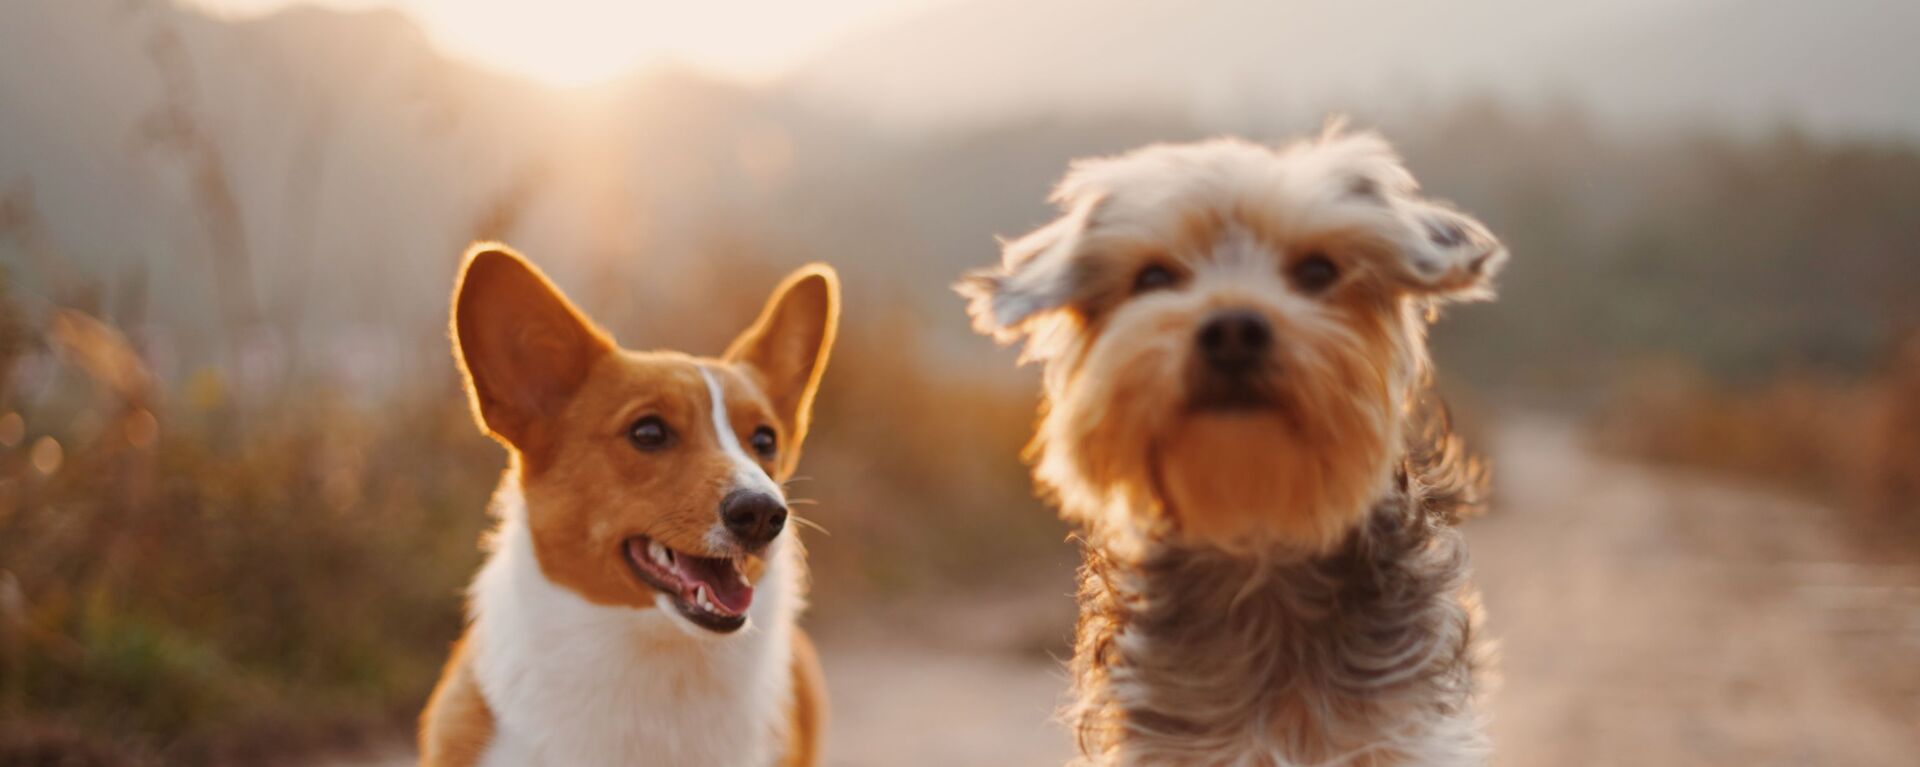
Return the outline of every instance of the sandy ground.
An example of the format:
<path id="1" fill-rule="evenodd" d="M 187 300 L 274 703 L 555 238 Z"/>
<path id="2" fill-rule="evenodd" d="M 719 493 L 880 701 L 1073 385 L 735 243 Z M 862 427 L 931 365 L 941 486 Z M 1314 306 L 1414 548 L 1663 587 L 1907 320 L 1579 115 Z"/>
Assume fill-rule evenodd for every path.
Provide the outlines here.
<path id="1" fill-rule="evenodd" d="M 1721 482 L 1594 459 L 1578 449 L 1570 430 L 1548 421 L 1518 420 L 1501 430 L 1496 450 L 1502 507 L 1469 527 L 1493 634 L 1501 640 L 1504 685 L 1493 697 L 1491 730 L 1501 765 L 1920 765 L 1920 555 L 1873 555 L 1847 534 L 1836 512 Z"/>
<path id="2" fill-rule="evenodd" d="M 1709 479 L 1597 459 L 1581 449 L 1571 429 L 1552 420 L 1508 419 L 1493 444 L 1500 493 L 1495 513 L 1468 525 L 1493 636 L 1500 641 L 1502 682 L 1488 709 L 1499 765 L 1744 765 L 1920 765 L 1920 554 L 1876 558 L 1839 533 L 1839 519 L 1829 510 Z M 1071 629 L 1070 577 L 1064 573 L 1019 595 L 939 600 L 940 610 L 881 614 L 863 625 L 827 627 L 820 635 L 834 702 L 827 763 L 846 767 L 1059 765 L 1071 749 L 1067 734 L 1048 717 L 1065 687 L 1059 663 L 1047 655 Z M 397 752 L 358 764 L 405 765 L 409 755 Z"/>

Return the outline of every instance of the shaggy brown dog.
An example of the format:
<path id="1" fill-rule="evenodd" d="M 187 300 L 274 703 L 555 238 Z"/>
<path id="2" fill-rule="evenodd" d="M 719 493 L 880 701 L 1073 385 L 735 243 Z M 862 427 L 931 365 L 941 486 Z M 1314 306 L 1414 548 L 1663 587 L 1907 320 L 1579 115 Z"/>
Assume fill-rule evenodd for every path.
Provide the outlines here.
<path id="1" fill-rule="evenodd" d="M 1086 540 L 1073 702 L 1066 711 L 1087 764 L 1459 765 L 1483 763 L 1486 747 L 1475 708 L 1477 613 L 1462 542 L 1450 524 L 1479 503 L 1482 482 L 1438 418 L 1423 417 L 1428 365 L 1424 330 L 1440 303 L 1490 297 L 1489 281 L 1507 254 L 1479 222 L 1425 197 L 1386 142 L 1372 134 L 1344 135 L 1336 128 L 1279 150 L 1235 140 L 1147 147 L 1124 155 L 1076 162 L 1054 194 L 1063 216 L 1006 246 L 1002 266 L 970 274 L 959 284 L 977 328 L 1005 342 L 1024 341 L 1026 359 L 1044 362 L 1047 405 L 1032 448 L 1036 478 Z"/>

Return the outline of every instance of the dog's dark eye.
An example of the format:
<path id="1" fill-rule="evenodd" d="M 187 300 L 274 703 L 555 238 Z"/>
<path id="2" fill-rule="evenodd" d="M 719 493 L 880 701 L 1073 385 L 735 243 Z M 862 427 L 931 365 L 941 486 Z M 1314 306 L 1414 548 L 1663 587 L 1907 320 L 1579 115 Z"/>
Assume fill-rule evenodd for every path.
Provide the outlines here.
<path id="1" fill-rule="evenodd" d="M 1178 282 L 1178 277 L 1171 269 L 1159 264 L 1152 264 L 1142 269 L 1136 276 L 1131 290 L 1136 294 L 1173 287 Z"/>
<path id="2" fill-rule="evenodd" d="M 658 416 L 646 416 L 638 420 L 630 427 L 628 435 L 631 442 L 639 449 L 646 452 L 654 452 L 666 449 L 673 444 L 675 436 L 672 430 Z"/>
<path id="3" fill-rule="evenodd" d="M 777 448 L 777 436 L 770 427 L 762 425 L 756 428 L 750 437 L 750 445 L 757 454 L 766 459 L 772 459 L 775 455 Z"/>
<path id="4" fill-rule="evenodd" d="M 1311 294 L 1317 294 L 1332 286 L 1340 277 L 1339 269 L 1328 257 L 1318 253 L 1311 253 L 1294 264 L 1290 269 L 1292 282 L 1301 291 Z"/>

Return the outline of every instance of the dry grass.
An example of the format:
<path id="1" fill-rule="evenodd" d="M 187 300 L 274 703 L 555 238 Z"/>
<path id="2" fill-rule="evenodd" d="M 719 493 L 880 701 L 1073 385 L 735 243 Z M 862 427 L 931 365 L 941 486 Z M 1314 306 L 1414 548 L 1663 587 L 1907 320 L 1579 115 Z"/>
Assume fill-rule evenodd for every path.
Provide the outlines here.
<path id="1" fill-rule="evenodd" d="M 272 407 L 243 408 L 222 397 L 218 378 L 203 377 L 184 392 L 124 391 L 98 370 L 69 364 L 38 402 L 7 402 L 9 449 L 0 454 L 0 597 L 4 655 L 0 702 L 18 731 L 0 735 L 0 763 L 44 736 L 92 740 L 97 749 L 124 758 L 203 763 L 258 763 L 296 743 L 327 744 L 347 733 L 405 720 L 459 624 L 458 590 L 473 565 L 492 457 L 451 390 L 410 392 L 373 405 L 357 404 L 333 391 L 290 388 Z M 86 354 L 55 338 L 70 364 Z"/>
<path id="2" fill-rule="evenodd" d="M 1673 363 L 1645 366 L 1628 377 L 1596 419 L 1594 437 L 1602 449 L 1649 460 L 1734 474 L 1761 483 L 1816 496 L 1857 512 L 1856 516 L 1871 529 L 1920 530 L 1920 332 L 1891 352 L 1875 374 L 1855 381 L 1807 373 L 1788 373 L 1760 384 L 1738 387 L 1718 383 L 1688 365 Z"/>

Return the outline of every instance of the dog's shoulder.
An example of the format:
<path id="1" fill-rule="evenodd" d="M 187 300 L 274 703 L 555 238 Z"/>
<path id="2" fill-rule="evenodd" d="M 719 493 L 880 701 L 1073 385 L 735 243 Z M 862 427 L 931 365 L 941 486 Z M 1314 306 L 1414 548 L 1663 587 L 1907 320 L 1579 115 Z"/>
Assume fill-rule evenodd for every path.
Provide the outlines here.
<path id="1" fill-rule="evenodd" d="M 792 657 L 791 662 L 793 702 L 788 717 L 789 726 L 787 747 L 780 763 L 782 767 L 811 767 L 818 763 L 825 723 L 828 713 L 824 674 L 819 661 L 817 652 L 809 636 L 796 627 L 792 639 Z"/>
<path id="2" fill-rule="evenodd" d="M 422 767 L 468 767 L 479 764 L 494 733 L 494 717 L 478 685 L 470 659 L 471 633 L 455 643 L 445 669 L 421 716 L 419 745 Z"/>

